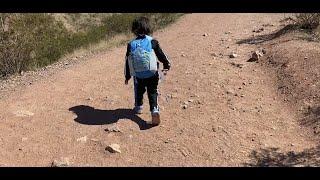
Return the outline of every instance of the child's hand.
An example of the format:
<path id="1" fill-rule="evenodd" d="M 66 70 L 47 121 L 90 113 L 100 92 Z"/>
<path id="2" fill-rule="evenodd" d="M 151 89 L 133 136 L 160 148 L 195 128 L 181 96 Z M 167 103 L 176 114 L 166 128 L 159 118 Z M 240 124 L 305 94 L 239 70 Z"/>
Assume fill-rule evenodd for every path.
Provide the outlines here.
<path id="1" fill-rule="evenodd" d="M 162 70 L 163 74 L 163 75 L 167 75 L 168 69 L 164 69 Z"/>
<path id="2" fill-rule="evenodd" d="M 128 83 L 128 80 L 125 80 L 125 85 L 129 84 Z"/>

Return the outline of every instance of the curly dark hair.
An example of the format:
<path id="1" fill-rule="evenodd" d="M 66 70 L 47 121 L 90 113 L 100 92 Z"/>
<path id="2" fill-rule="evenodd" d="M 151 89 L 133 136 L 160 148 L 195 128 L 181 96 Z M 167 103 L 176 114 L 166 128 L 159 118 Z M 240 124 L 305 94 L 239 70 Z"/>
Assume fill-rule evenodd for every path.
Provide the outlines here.
<path id="1" fill-rule="evenodd" d="M 146 35 L 150 35 L 152 32 L 152 30 L 149 18 L 143 16 L 143 17 L 136 18 L 133 22 L 132 25 L 132 30 L 131 28 L 132 33 L 133 33 L 137 36 L 142 34 Z"/>

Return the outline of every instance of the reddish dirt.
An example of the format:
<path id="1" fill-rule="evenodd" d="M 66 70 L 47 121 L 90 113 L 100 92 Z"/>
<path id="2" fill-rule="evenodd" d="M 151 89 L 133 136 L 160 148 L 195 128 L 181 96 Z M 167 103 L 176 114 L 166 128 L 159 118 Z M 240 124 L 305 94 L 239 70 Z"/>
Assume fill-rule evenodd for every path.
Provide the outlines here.
<path id="1" fill-rule="evenodd" d="M 4 166 L 50 166 L 53 161 L 68 157 L 71 166 L 227 166 L 264 165 L 254 152 L 264 149 L 277 149 L 284 153 L 291 151 L 298 153 L 316 147 L 313 132 L 300 125 L 299 113 L 281 99 L 282 95 L 278 93 L 278 83 L 276 74 L 271 73 L 258 63 L 246 62 L 252 51 L 258 49 L 260 45 L 248 44 L 236 44 L 240 40 L 251 37 L 254 29 L 258 29 L 265 24 L 274 24 L 274 26 L 267 26 L 258 34 L 270 33 L 280 28 L 279 20 L 283 18 L 283 14 L 189 14 L 182 17 L 178 22 L 163 30 L 154 34 L 173 63 L 166 79 L 159 87 L 161 95 L 159 97 L 162 122 L 160 126 L 144 129 L 140 124 L 151 119 L 148 111 L 147 98 L 144 114 L 137 116 L 132 115 L 130 110 L 133 104 L 133 92 L 132 79 L 129 86 L 125 86 L 123 71 L 125 46 L 120 47 L 94 55 L 79 63 L 57 72 L 45 78 L 40 78 L 32 84 L 15 90 L 0 100 L 0 144 L 0 163 Z M 110 153 L 104 149 L 113 142 L 120 145 L 121 153 Z M 122 132 L 106 132 L 105 129 L 111 125 L 119 128 Z M 232 59 L 228 56 L 233 51 L 240 55 Z M 187 100 L 190 100 L 186 109 L 181 108 Z M 87 141 L 76 140 L 87 135 Z M 236 64 L 243 64 L 241 69 Z M 216 52 L 217 58 L 211 54 Z"/>

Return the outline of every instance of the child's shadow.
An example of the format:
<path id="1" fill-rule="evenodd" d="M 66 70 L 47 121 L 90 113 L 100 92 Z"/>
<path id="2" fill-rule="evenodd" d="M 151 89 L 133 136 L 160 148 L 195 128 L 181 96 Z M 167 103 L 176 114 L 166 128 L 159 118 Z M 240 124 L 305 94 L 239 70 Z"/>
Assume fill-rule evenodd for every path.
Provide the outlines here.
<path id="1" fill-rule="evenodd" d="M 77 116 L 77 118 L 73 120 L 79 123 L 89 125 L 100 125 L 116 123 L 119 119 L 129 119 L 138 124 L 140 129 L 141 130 L 145 130 L 150 128 L 154 126 L 147 124 L 148 123 L 139 117 L 139 116 L 135 115 L 133 110 L 131 109 L 124 109 L 108 110 L 104 110 L 96 109 L 92 107 L 83 105 L 78 105 L 80 106 L 76 106 L 69 108 L 69 112 L 70 111 L 74 112 Z"/>

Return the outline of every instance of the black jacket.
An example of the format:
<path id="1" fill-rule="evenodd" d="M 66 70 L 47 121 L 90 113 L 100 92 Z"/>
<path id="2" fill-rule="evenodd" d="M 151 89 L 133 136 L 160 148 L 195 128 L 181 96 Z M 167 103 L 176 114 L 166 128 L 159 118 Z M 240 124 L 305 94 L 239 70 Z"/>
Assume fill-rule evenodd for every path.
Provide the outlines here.
<path id="1" fill-rule="evenodd" d="M 163 68 L 169 70 L 171 66 L 170 62 L 167 57 L 164 53 L 160 47 L 159 42 L 156 40 L 154 39 L 151 41 L 152 47 L 158 59 L 162 64 L 163 62 Z M 128 80 L 131 78 L 128 62 L 128 57 L 130 53 L 130 49 L 131 49 L 130 45 L 128 42 L 126 55 L 125 72 L 125 79 Z M 144 38 L 144 36 L 138 36 L 137 39 L 142 38 Z M 158 67 L 159 69 L 159 65 L 158 63 Z"/>

